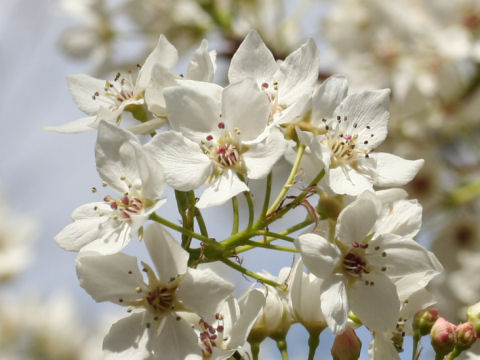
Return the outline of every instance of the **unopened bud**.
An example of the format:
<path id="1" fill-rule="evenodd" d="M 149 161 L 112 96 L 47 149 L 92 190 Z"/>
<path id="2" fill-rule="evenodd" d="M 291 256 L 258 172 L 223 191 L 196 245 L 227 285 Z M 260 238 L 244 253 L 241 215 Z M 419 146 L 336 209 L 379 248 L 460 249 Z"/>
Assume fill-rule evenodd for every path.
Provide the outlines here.
<path id="1" fill-rule="evenodd" d="M 456 326 L 445 319 L 441 317 L 439 317 L 434 324 L 431 329 L 430 333 L 432 346 L 438 356 L 444 356 L 451 352 L 454 348 L 456 344 L 457 340 L 456 331 Z"/>
<path id="2" fill-rule="evenodd" d="M 417 312 L 414 317 L 413 323 L 413 327 L 414 331 L 416 331 L 422 336 L 429 334 L 433 325 L 438 318 L 438 310 L 435 308 L 427 308 L 429 309 L 424 309 Z"/>
<path id="3" fill-rule="evenodd" d="M 334 360 L 356 360 L 360 357 L 361 345 L 362 345 L 360 340 L 356 334 L 353 328 L 349 327 L 341 334 L 337 335 L 333 344 L 331 351 Z"/>
<path id="4" fill-rule="evenodd" d="M 467 308 L 467 319 L 473 326 L 477 334 L 477 336 L 480 336 L 480 302 L 479 302 Z"/>
<path id="5" fill-rule="evenodd" d="M 473 343 L 477 340 L 477 334 L 472 323 L 468 322 L 460 324 L 456 327 L 457 343 L 457 348 L 462 351 L 470 348 Z"/>

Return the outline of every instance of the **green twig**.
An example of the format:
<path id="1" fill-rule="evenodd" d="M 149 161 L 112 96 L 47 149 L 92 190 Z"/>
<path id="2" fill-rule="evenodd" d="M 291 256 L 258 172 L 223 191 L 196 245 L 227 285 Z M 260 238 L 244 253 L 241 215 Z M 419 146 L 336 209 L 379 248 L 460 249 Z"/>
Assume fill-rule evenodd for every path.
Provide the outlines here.
<path id="1" fill-rule="evenodd" d="M 251 271 L 232 261 L 228 259 L 225 258 L 220 260 L 225 264 L 238 271 L 247 276 L 249 276 L 255 279 L 261 283 L 267 284 L 278 288 L 282 288 L 285 286 L 263 277 Z"/>
<path id="2" fill-rule="evenodd" d="M 236 249 L 236 254 L 241 253 L 254 248 L 259 247 L 265 248 L 273 250 L 277 250 L 281 251 L 298 253 L 299 251 L 295 248 L 273 245 L 267 243 L 248 240 L 249 241 L 245 241 L 245 246 L 239 247 L 241 248 Z"/>
<path id="3" fill-rule="evenodd" d="M 233 214 L 233 218 L 232 235 L 238 233 L 239 227 L 239 217 L 238 200 L 236 196 L 232 198 Z"/>
<path id="4" fill-rule="evenodd" d="M 262 221 L 265 217 L 267 213 L 269 205 L 271 195 L 272 185 L 272 180 L 273 176 L 271 171 L 267 177 L 267 178 L 264 201 L 262 211 L 259 220 Z"/>
<path id="5" fill-rule="evenodd" d="M 316 330 L 318 331 L 310 331 L 309 334 L 309 338 L 308 342 L 309 346 L 309 351 L 308 360 L 313 360 L 317 348 L 318 348 L 320 341 L 320 335 L 321 331 Z"/>
<path id="6" fill-rule="evenodd" d="M 208 243 L 212 241 L 213 240 L 209 238 L 200 234 L 198 234 L 192 231 L 181 226 L 175 224 L 159 216 L 155 213 L 152 213 L 149 217 L 149 219 L 157 222 L 181 233 L 191 237 L 202 241 L 206 243 Z"/>

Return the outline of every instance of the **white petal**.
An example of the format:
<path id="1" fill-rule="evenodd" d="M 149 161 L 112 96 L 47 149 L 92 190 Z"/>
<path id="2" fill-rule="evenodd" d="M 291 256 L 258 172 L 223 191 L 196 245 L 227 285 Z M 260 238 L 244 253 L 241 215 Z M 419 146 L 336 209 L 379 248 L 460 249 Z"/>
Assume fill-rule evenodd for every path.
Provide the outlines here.
<path id="1" fill-rule="evenodd" d="M 399 200 L 385 207 L 385 211 L 383 211 L 383 215 L 376 224 L 374 232 L 378 235 L 383 234 L 392 233 L 400 236 L 413 238 L 417 234 L 420 229 L 422 220 L 422 208 L 417 200 Z"/>
<path id="2" fill-rule="evenodd" d="M 167 40 L 163 34 L 161 34 L 155 48 L 146 59 L 139 72 L 135 87 L 134 93 L 137 94 L 145 90 L 150 82 L 153 67 L 157 64 L 161 65 L 170 71 L 177 64 L 178 60 L 178 53 L 175 47 Z"/>
<path id="3" fill-rule="evenodd" d="M 100 231 L 100 225 L 106 221 L 108 221 L 108 217 L 101 217 L 97 215 L 97 216 L 91 218 L 79 219 L 68 225 L 57 234 L 54 239 L 60 247 L 68 251 L 78 251 L 85 245 L 98 238 Z"/>
<path id="4" fill-rule="evenodd" d="M 323 314 L 328 325 L 332 332 L 339 334 L 345 330 L 347 323 L 349 307 L 349 299 L 347 298 L 346 283 L 345 276 L 338 274 L 334 274 L 326 278 L 321 287 L 321 292 L 320 303 Z"/>
<path id="5" fill-rule="evenodd" d="M 347 165 L 343 166 L 343 165 L 329 170 L 327 174 L 327 178 L 328 184 L 334 193 L 339 194 L 345 194 L 355 196 L 367 190 L 372 190 L 373 186 L 372 181 L 368 175 L 359 172 Z"/>
<path id="6" fill-rule="evenodd" d="M 223 90 L 222 99 L 222 110 L 223 118 L 227 128 L 231 130 L 238 128 L 241 132 L 241 140 L 246 141 L 253 140 L 259 136 L 264 130 L 267 124 L 269 117 L 271 105 L 265 93 L 261 91 L 253 79 L 246 79 L 242 81 L 231 85 Z"/>
<path id="7" fill-rule="evenodd" d="M 249 191 L 248 186 L 242 181 L 238 177 L 233 171 L 229 169 L 219 176 L 217 178 L 207 189 L 205 189 L 196 205 L 199 208 L 204 208 L 223 204 L 224 203 L 233 197 L 244 191 Z"/>
<path id="8" fill-rule="evenodd" d="M 148 336 L 147 329 L 143 321 L 144 313 L 137 313 L 129 316 L 118 321 L 112 325 L 108 333 L 103 340 L 104 360 L 143 360 L 149 358 L 149 353 L 146 347 Z"/>
<path id="9" fill-rule="evenodd" d="M 138 139 L 131 133 L 111 123 L 105 121 L 101 121 L 98 131 L 98 135 L 95 150 L 97 170 L 104 181 L 118 192 L 122 194 L 129 191 L 128 184 L 135 184 L 139 176 L 136 163 L 136 148 L 140 146 Z M 125 180 L 120 179 L 125 176 Z"/>
<path id="10" fill-rule="evenodd" d="M 136 257 L 127 255 L 118 252 L 117 254 L 104 256 L 87 254 L 77 257 L 76 269 L 80 284 L 97 302 L 110 301 L 122 305 L 129 301 L 134 301 L 143 298 L 135 291 L 138 286 L 143 290 L 148 290 L 143 281 L 142 275 L 138 268 Z"/>
<path id="11" fill-rule="evenodd" d="M 424 159 L 414 160 L 407 160 L 392 154 L 386 153 L 372 153 L 368 156 L 375 160 L 376 164 L 374 171 L 374 184 L 380 186 L 386 187 L 403 185 L 412 180 L 424 164 Z"/>
<path id="12" fill-rule="evenodd" d="M 216 84 L 203 82 L 184 81 L 181 86 L 176 86 L 170 87 L 164 90 L 164 94 L 169 121 L 173 129 L 181 132 L 192 141 L 198 143 L 209 135 L 218 131 L 218 123 L 221 122 L 221 98 L 222 88 Z"/>
<path id="13" fill-rule="evenodd" d="M 221 304 L 233 291 L 234 285 L 226 281 L 210 269 L 197 269 L 189 268 L 177 291 L 178 298 L 187 308 L 195 312 L 209 322 L 215 320 L 215 314 Z"/>
<path id="14" fill-rule="evenodd" d="M 161 128 L 167 124 L 167 120 L 165 119 L 159 118 L 155 118 L 128 128 L 128 130 L 134 134 L 148 134 L 157 129 Z"/>
<path id="15" fill-rule="evenodd" d="M 67 82 L 73 98 L 79 109 L 88 115 L 95 115 L 100 107 L 109 107 L 113 104 L 104 99 L 101 95 L 94 100 L 93 97 L 96 92 L 103 93 L 105 87 L 106 81 L 94 78 L 88 75 L 82 74 L 77 74 L 67 76 Z"/>
<path id="16" fill-rule="evenodd" d="M 372 360 L 400 360 L 400 357 L 390 338 L 386 338 L 383 333 L 377 332 L 374 336 L 369 346 L 368 352 Z"/>
<path id="17" fill-rule="evenodd" d="M 165 177 L 166 182 L 175 189 L 183 191 L 188 191 L 196 189 L 200 186 L 205 183 L 211 171 L 212 162 L 206 155 L 202 153 L 199 145 L 186 138 L 180 133 L 173 131 L 167 131 L 156 135 L 145 147 L 145 150 L 161 164 Z"/>
<path id="18" fill-rule="evenodd" d="M 256 31 L 251 30 L 246 37 L 233 56 L 230 65 L 228 73 L 228 78 L 230 83 L 234 83 L 242 80 L 246 78 L 253 78 L 259 83 L 268 82 L 272 77 L 278 67 L 272 54 Z"/>
<path id="19" fill-rule="evenodd" d="M 359 317 L 363 324 L 371 330 L 378 331 L 385 331 L 394 330 L 397 320 L 400 308 L 400 302 L 395 285 L 392 282 L 388 277 L 381 273 L 371 273 L 354 282 L 348 289 L 348 293 L 351 310 Z"/>
<path id="20" fill-rule="evenodd" d="M 367 235 L 371 233 L 378 218 L 381 207 L 380 202 L 375 197 L 373 192 L 366 191 L 359 196 L 356 200 L 343 209 L 338 218 L 336 229 L 336 236 L 344 243 L 350 245 L 354 242 L 361 243 Z"/>
<path id="21" fill-rule="evenodd" d="M 390 90 L 384 89 L 385 90 L 365 91 L 348 95 L 335 111 L 335 116 L 339 116 L 343 119 L 347 115 L 347 124 L 345 131 L 350 134 L 359 134 L 355 144 L 361 144 L 362 148 L 369 149 L 373 149 L 383 142 L 387 134 L 387 127 L 389 119 L 389 102 Z M 369 145 L 363 145 L 366 140 Z M 356 128 L 353 124 L 357 124 Z M 374 134 L 373 138 L 370 134 Z"/>
<path id="22" fill-rule="evenodd" d="M 46 131 L 51 131 L 61 133 L 79 133 L 96 129 L 97 127 L 97 116 L 90 116 L 83 118 L 79 119 L 56 126 L 42 126 L 42 129 Z"/>
<path id="23" fill-rule="evenodd" d="M 240 318 L 232 324 L 233 328 L 230 333 L 230 337 L 228 344 L 230 348 L 236 348 L 244 346 L 251 329 L 260 314 L 262 308 L 265 304 L 265 297 L 263 293 L 255 289 L 250 291 L 239 300 L 240 312 Z"/>
<path id="24" fill-rule="evenodd" d="M 97 252 L 103 255 L 108 255 L 117 253 L 123 249 L 131 240 L 138 230 L 138 223 L 143 223 L 146 219 L 145 215 L 140 216 L 136 215 L 143 220 L 137 219 L 135 226 L 125 221 L 118 221 L 112 218 L 100 225 L 100 231 L 97 238 L 82 247 L 81 252 L 87 252 L 92 251 Z"/>
<path id="25" fill-rule="evenodd" d="M 337 76 L 332 76 L 325 80 L 315 92 L 312 99 L 312 117 L 319 122 L 323 117 L 327 119 L 332 118 L 335 109 L 347 95 L 348 89 L 348 83 L 345 77 L 336 75 Z"/>
<path id="26" fill-rule="evenodd" d="M 260 179 L 266 177 L 274 165 L 283 155 L 286 149 L 286 142 L 282 133 L 277 129 L 272 129 L 270 134 L 264 142 L 251 146 L 249 150 L 242 155 L 247 171 L 248 178 L 255 179 Z"/>
<path id="27" fill-rule="evenodd" d="M 431 278 L 441 272 L 443 268 L 434 254 L 429 251 L 412 239 L 402 237 L 391 234 L 386 234 L 370 242 L 369 248 L 373 248 L 369 252 L 369 261 L 376 264 L 379 268 L 385 265 L 386 269 L 385 273 L 390 277 L 394 278 L 421 273 L 426 278 Z M 376 247 L 380 248 L 375 251 Z"/>
<path id="28" fill-rule="evenodd" d="M 195 52 L 188 66 L 186 76 L 189 79 L 199 81 L 203 81 L 210 82 L 213 80 L 215 67 L 214 65 L 214 61 L 208 51 L 208 41 L 204 39 L 199 47 Z"/>
<path id="29" fill-rule="evenodd" d="M 186 273 L 189 255 L 171 235 L 171 234 L 158 223 L 154 223 L 147 228 L 144 233 L 144 240 L 151 258 L 153 262 L 160 281 L 167 283 L 171 278 L 175 278 L 179 275 Z"/>
<path id="30" fill-rule="evenodd" d="M 155 359 L 200 359 L 200 348 L 198 345 L 198 338 L 195 332 L 190 325 L 185 320 L 173 313 L 166 315 L 159 331 L 158 336 L 154 336 L 152 331 L 149 340 L 148 347 L 153 350 Z M 198 357 L 189 357 L 196 355 Z"/>
<path id="31" fill-rule="evenodd" d="M 309 270 L 312 273 L 318 277 L 324 279 L 329 276 L 341 260 L 341 259 L 338 249 L 331 243 L 322 237 L 312 233 L 308 233 L 299 236 L 295 241 L 295 246 L 301 253 L 303 262 Z"/>
<path id="32" fill-rule="evenodd" d="M 289 105 L 293 103 L 305 93 L 311 93 L 314 85 L 318 79 L 319 63 L 320 54 L 313 40 L 309 39 L 301 47 L 290 54 L 287 57 L 280 65 L 279 70 L 275 76 L 279 82 L 279 101 L 283 104 Z"/>
<path id="33" fill-rule="evenodd" d="M 164 89 L 168 87 L 179 85 L 178 82 L 180 78 L 176 75 L 171 72 L 170 70 L 159 64 L 157 64 L 152 68 L 151 78 L 151 82 L 145 91 L 144 97 L 147 104 L 148 110 L 157 115 L 166 115 L 166 105 L 164 97 Z"/>
<path id="34" fill-rule="evenodd" d="M 388 189 L 376 191 L 376 196 L 384 203 L 391 203 L 398 200 L 402 200 L 407 198 L 408 197 L 408 193 L 404 190 L 399 188 L 394 188 L 392 189 Z"/>

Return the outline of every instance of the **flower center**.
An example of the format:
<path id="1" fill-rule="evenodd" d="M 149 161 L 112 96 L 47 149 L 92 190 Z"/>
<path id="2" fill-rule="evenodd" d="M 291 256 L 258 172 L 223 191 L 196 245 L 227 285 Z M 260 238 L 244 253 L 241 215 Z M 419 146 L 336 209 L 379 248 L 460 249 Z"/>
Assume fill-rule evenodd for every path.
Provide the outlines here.
<path id="1" fill-rule="evenodd" d="M 96 92 L 92 95 L 92 99 L 95 100 L 99 98 L 110 103 L 111 103 L 111 110 L 118 109 L 123 102 L 132 99 L 136 100 L 137 98 L 134 94 L 134 90 L 135 86 L 130 71 L 129 71 L 127 76 L 125 76 L 119 72 L 116 75 L 113 82 L 107 80 L 105 83 L 104 92 L 102 93 Z"/>
<path id="2" fill-rule="evenodd" d="M 243 174 L 245 171 L 241 155 L 244 152 L 248 150 L 247 146 L 241 144 L 240 139 L 240 131 L 237 127 L 233 131 L 225 128 L 225 124 L 221 121 L 217 127 L 221 130 L 221 135 L 216 139 L 213 135 L 209 135 L 206 137 L 206 141 L 202 141 L 201 146 L 203 152 L 214 162 L 215 168 L 213 172 L 211 181 L 225 170 L 230 168 Z"/>
<path id="3" fill-rule="evenodd" d="M 155 288 L 151 290 L 145 298 L 146 301 L 149 306 L 151 311 L 155 313 L 163 313 L 170 310 L 175 300 L 175 296 L 176 286 L 172 287 L 159 285 Z"/>
<path id="4" fill-rule="evenodd" d="M 216 327 L 212 326 L 202 319 L 199 320 L 200 332 L 199 336 L 201 342 L 202 354 L 204 358 L 210 358 L 213 352 L 213 347 L 218 347 L 222 348 L 223 340 L 224 342 L 223 335 L 224 328 L 223 321 L 223 316 L 217 313 L 214 317 L 219 321 Z"/>
<path id="5" fill-rule="evenodd" d="M 111 204 L 110 205 L 111 208 L 116 211 L 116 216 L 124 219 L 130 219 L 132 214 L 136 214 L 140 213 L 144 206 L 143 201 L 138 197 L 130 196 L 126 193 L 122 198 L 116 199 L 111 196 L 105 196 L 104 201 Z"/>
<path id="6" fill-rule="evenodd" d="M 352 247 L 343 258 L 343 269 L 350 275 L 356 277 L 360 277 L 363 273 L 368 274 L 370 271 L 369 267 L 365 259 L 365 249 L 368 248 L 368 244 L 360 244 L 356 242 L 352 243 Z"/>

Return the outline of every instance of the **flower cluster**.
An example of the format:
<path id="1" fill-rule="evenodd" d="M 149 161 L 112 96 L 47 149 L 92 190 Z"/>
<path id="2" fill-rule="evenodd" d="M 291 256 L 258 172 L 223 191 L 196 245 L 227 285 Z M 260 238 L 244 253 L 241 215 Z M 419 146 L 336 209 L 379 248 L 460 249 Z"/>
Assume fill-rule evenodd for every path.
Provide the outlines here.
<path id="1" fill-rule="evenodd" d="M 73 212 L 73 221 L 54 238 L 63 249 L 79 252 L 76 265 L 80 285 L 97 301 L 111 301 L 127 308 L 128 316 L 113 324 L 103 343 L 106 358 L 205 359 L 258 358 L 260 341 L 271 336 L 286 357 L 285 337 L 292 323 L 300 322 L 310 332 L 311 359 L 314 355 L 320 332 L 327 327 L 338 336 L 355 337 L 352 327 L 361 324 L 374 334 L 370 350 L 373 359 L 398 358 L 403 336 L 412 328 L 408 322 L 417 311 L 433 303 L 425 287 L 443 268 L 435 256 L 414 240 L 421 226 L 422 208 L 416 200 L 407 200 L 408 194 L 397 187 L 411 182 L 423 164 L 423 160 L 408 160 L 375 149 L 387 138 L 390 90 L 349 91 L 347 79 L 336 75 L 319 84 L 319 51 L 311 39 L 281 61 L 277 61 L 256 32 L 251 30 L 233 56 L 228 72 L 228 86 L 214 84 L 215 56 L 204 40 L 192 57 L 184 77 L 172 71 L 178 59 L 176 50 L 163 35 L 134 78 L 131 74 L 117 74 L 113 81 L 100 80 L 81 74 L 68 77 L 74 101 L 89 117 L 47 129 L 62 132 L 98 131 L 95 153 L 98 172 L 109 192 L 101 201 L 82 205 Z M 301 254 L 301 260 L 281 271 L 278 277 L 245 269 L 239 255 L 258 247 Z M 200 211 L 230 201 L 233 207 L 233 228 L 230 236 L 211 236 Z M 232 294 L 235 287 L 207 265 L 218 261 L 260 282 L 259 289 L 250 288 L 238 301 Z M 164 189 L 165 184 L 174 189 L 182 226 L 163 217 Z M 301 204 L 309 212 L 304 220 L 285 229 L 274 230 L 279 219 Z M 152 261 L 138 264 L 137 258 L 121 252 L 136 237 L 143 240 Z M 293 165 L 277 196 L 272 200 L 273 173 L 284 158 Z M 262 179 L 266 186 L 263 206 L 256 212 L 251 183 Z M 240 229 L 238 195 L 245 196 L 248 207 L 248 222 Z M 337 354 L 347 341 L 339 338 L 331 352 Z M 151 139 L 143 143 L 136 134 L 150 134 Z M 166 228 L 182 234 L 179 243 Z M 126 129 L 124 124 L 133 120 L 137 125 Z M 290 246 L 279 245 L 273 241 L 286 241 Z M 301 235 L 291 235 L 306 227 Z"/>

